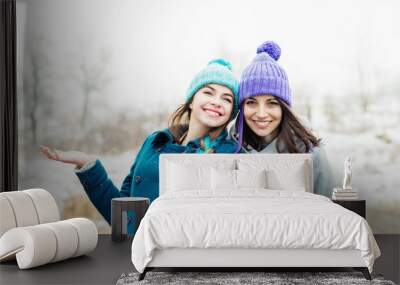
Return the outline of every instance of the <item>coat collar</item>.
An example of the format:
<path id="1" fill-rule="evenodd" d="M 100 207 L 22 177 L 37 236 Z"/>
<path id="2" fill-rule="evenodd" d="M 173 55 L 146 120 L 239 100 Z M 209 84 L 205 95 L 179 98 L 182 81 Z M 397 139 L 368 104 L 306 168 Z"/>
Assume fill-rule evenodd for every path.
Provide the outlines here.
<path id="1" fill-rule="evenodd" d="M 223 140 L 225 140 L 227 137 L 228 133 L 225 128 L 216 139 L 212 140 L 211 140 L 209 136 L 206 136 L 205 138 L 207 142 L 208 140 L 208 146 L 206 147 L 214 148 L 221 144 L 222 144 Z M 201 149 L 201 138 L 197 138 L 197 139 L 191 141 L 186 145 L 189 147 L 195 149 Z"/>
<path id="2" fill-rule="evenodd" d="M 173 143 L 174 140 L 171 132 L 167 127 L 166 129 L 156 132 L 152 144 L 155 147 L 159 147 L 168 143 Z M 223 140 L 227 138 L 228 132 L 224 129 L 216 139 L 211 141 L 211 145 L 212 147 L 217 146 L 222 143 Z M 200 148 L 201 138 L 198 138 L 191 141 L 187 143 L 187 148 L 192 149 L 198 149 Z"/>
<path id="3" fill-rule="evenodd" d="M 155 133 L 155 136 L 152 142 L 152 144 L 154 147 L 158 147 L 166 144 L 167 143 L 173 143 L 173 137 L 171 132 L 167 127 L 166 129 L 159 131 Z"/>
<path id="4" fill-rule="evenodd" d="M 275 139 L 265 146 L 262 150 L 258 151 L 255 149 L 250 145 L 243 141 L 241 148 L 241 151 L 245 153 L 278 153 L 277 148 L 277 138 L 275 138 Z M 238 144 L 238 134 L 236 129 L 236 125 L 237 124 L 233 123 L 229 130 L 229 138 L 233 140 Z M 300 150 L 300 153 L 304 153 L 306 148 L 305 147 L 304 143 L 298 138 L 294 137 L 295 142 L 297 146 Z M 284 144 L 282 147 L 284 153 L 288 152 L 287 148 Z M 313 147 L 312 146 L 310 152 L 312 152 Z"/>

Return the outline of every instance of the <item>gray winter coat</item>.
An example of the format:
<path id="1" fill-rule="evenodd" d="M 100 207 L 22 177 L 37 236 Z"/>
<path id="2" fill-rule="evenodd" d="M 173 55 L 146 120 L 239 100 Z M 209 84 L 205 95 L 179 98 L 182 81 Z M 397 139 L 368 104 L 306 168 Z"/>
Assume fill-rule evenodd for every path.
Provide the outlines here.
<path id="1" fill-rule="evenodd" d="M 321 145 L 313 148 L 310 152 L 311 154 L 312 152 L 313 164 L 314 190 L 314 194 L 318 194 L 331 198 L 334 185 L 334 179 L 332 170 L 329 163 L 325 149 Z M 243 153 L 269 153 L 274 154 L 278 153 L 276 146 L 277 139 L 274 139 L 273 141 L 260 151 L 255 150 L 255 149 L 248 145 L 247 147 L 242 146 L 241 151 Z M 237 142 L 237 135 L 235 129 L 235 124 L 233 124 L 229 131 L 229 138 Z"/>

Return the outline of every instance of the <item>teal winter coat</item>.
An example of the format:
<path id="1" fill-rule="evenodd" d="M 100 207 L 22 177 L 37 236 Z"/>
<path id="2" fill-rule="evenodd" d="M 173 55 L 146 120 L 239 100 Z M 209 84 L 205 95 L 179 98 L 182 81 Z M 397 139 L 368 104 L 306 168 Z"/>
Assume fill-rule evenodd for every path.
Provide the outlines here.
<path id="1" fill-rule="evenodd" d="M 154 133 L 147 137 L 136 157 L 128 175 L 124 179 L 120 190 L 115 186 L 108 176 L 105 169 L 100 161 L 96 160 L 94 166 L 84 171 L 76 173 L 86 192 L 90 200 L 110 225 L 111 215 L 111 199 L 118 197 L 147 197 L 152 201 L 159 196 L 159 155 L 163 153 L 200 153 L 200 139 L 192 140 L 185 146 L 173 143 L 173 137 L 169 129 L 165 129 Z M 237 147 L 235 142 L 227 138 L 228 133 L 225 129 L 214 142 L 213 140 L 213 147 L 216 153 L 234 153 Z"/>

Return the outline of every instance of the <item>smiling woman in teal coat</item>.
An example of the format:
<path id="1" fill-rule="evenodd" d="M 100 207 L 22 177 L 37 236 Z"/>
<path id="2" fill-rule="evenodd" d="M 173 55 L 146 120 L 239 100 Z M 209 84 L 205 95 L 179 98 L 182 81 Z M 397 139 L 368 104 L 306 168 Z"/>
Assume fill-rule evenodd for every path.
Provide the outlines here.
<path id="1" fill-rule="evenodd" d="M 109 224 L 111 217 L 111 198 L 135 196 L 146 197 L 152 201 L 159 196 L 159 155 L 163 153 L 235 153 L 236 143 L 227 138 L 226 126 L 235 116 L 237 112 L 238 88 L 238 81 L 232 73 L 230 63 L 222 59 L 212 61 L 201 71 L 195 76 L 190 85 L 186 95 L 186 102 L 173 113 L 168 128 L 155 132 L 147 137 L 139 151 L 128 174 L 125 178 L 120 190 L 113 184 L 100 160 L 78 151 L 65 151 L 55 150 L 47 146 L 41 147 L 42 153 L 50 159 L 76 165 L 75 171 L 91 201 Z"/>

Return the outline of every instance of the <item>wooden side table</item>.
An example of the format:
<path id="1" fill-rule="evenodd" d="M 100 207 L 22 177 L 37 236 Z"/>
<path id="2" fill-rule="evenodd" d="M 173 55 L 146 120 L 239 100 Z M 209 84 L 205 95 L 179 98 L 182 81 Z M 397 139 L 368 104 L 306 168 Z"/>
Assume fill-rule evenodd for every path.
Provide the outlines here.
<path id="1" fill-rule="evenodd" d="M 364 218 L 366 218 L 366 200 L 362 200 L 356 199 L 358 200 L 332 200 L 333 202 L 338 204 L 347 209 L 352 211 L 356 213 Z"/>
<path id="2" fill-rule="evenodd" d="M 126 239 L 127 233 L 122 232 L 123 226 L 123 220 L 122 216 L 124 211 L 134 211 L 135 215 L 135 229 L 137 229 L 148 208 L 150 204 L 150 200 L 148 198 L 138 197 L 124 197 L 120 198 L 113 198 L 111 202 L 111 219 L 112 241 L 122 241 Z"/>

